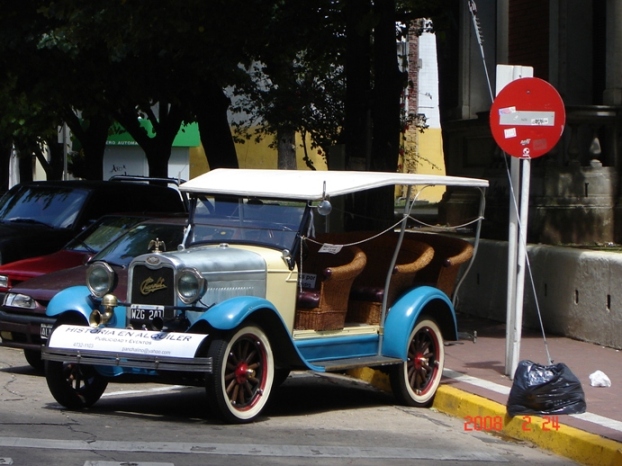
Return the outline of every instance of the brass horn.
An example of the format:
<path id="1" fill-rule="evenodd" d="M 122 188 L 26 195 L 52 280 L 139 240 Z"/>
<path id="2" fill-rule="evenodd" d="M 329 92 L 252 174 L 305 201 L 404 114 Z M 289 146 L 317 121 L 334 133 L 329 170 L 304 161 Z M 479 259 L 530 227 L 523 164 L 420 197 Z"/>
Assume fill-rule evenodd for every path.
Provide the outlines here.
<path id="1" fill-rule="evenodd" d="M 97 327 L 105 324 L 110 321 L 114 314 L 114 309 L 118 304 L 118 300 L 113 294 L 107 294 L 103 296 L 100 307 L 101 311 L 97 309 L 93 310 L 89 317 L 89 323 L 91 327 Z"/>

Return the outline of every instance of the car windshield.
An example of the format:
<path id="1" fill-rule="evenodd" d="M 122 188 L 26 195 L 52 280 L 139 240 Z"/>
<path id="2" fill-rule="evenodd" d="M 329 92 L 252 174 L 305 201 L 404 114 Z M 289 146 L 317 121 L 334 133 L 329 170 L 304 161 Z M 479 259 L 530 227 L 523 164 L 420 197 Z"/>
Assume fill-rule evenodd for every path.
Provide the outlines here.
<path id="1" fill-rule="evenodd" d="M 91 261 L 102 260 L 114 265 L 127 266 L 133 258 L 149 252 L 153 250 L 154 242 L 164 242 L 159 244 L 160 251 L 164 251 L 177 250 L 178 245 L 182 244 L 185 224 L 143 223 L 132 228 L 125 234 L 107 246 L 91 259 Z"/>
<path id="2" fill-rule="evenodd" d="M 192 228 L 189 235 L 188 244 L 216 242 L 243 243 L 256 243 L 282 249 L 293 250 L 298 234 L 307 218 L 306 202 L 248 198 L 226 197 L 200 197 L 193 199 Z"/>
<path id="3" fill-rule="evenodd" d="M 0 221 L 7 223 L 21 223 L 40 224 L 55 228 L 71 228 L 75 222 L 88 196 L 88 191 L 82 189 L 40 186 L 22 186 L 10 191 L 0 199 Z"/>
<path id="4" fill-rule="evenodd" d="M 107 245 L 123 234 L 131 227 L 140 222 L 145 220 L 145 217 L 129 216 L 105 216 L 100 219 L 82 232 L 67 244 L 64 249 L 75 251 L 87 251 L 91 253 L 96 253 L 100 251 Z"/>

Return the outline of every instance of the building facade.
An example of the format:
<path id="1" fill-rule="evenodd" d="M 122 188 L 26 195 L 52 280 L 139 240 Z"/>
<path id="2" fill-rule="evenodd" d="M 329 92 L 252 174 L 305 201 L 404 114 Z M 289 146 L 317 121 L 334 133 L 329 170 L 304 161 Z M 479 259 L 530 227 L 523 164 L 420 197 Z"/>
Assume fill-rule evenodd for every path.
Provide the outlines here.
<path id="1" fill-rule="evenodd" d="M 622 128 L 622 0 L 479 0 L 475 2 L 446 1 L 453 25 L 438 41 L 441 92 L 441 116 L 447 174 L 482 177 L 490 180 L 484 236 L 505 240 L 509 210 L 509 188 L 506 156 L 497 147 L 489 130 L 489 113 L 496 81 L 495 70 L 497 64 L 532 66 L 536 77 L 546 80 L 556 88 L 565 102 L 566 126 L 561 140 L 551 152 L 532 162 L 528 241 L 549 244 L 602 244 L 622 242 L 622 199 L 619 191 L 621 168 L 620 148 Z M 461 212 L 471 204 L 459 191 L 446 194 L 444 201 L 449 212 Z"/>

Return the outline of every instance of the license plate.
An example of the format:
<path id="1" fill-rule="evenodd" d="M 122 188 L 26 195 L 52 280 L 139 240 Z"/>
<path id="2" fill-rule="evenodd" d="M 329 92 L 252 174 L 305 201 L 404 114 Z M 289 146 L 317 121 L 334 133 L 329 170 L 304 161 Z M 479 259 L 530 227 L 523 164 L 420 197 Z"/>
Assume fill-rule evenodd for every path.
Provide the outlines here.
<path id="1" fill-rule="evenodd" d="M 40 327 L 40 336 L 42 340 L 47 340 L 52 332 L 52 330 L 53 326 L 50 324 L 41 324 Z"/>
<path id="2" fill-rule="evenodd" d="M 164 320 L 171 319 L 174 317 L 174 311 L 170 310 L 166 311 L 164 307 L 165 306 L 142 305 L 131 305 L 129 310 L 130 314 L 129 316 L 130 320 L 135 321 L 152 321 L 157 318 Z"/>
<path id="3" fill-rule="evenodd" d="M 143 320 L 152 320 L 158 317 L 161 319 L 169 318 L 173 318 L 173 311 L 165 312 L 164 310 L 164 306 L 147 306 L 143 304 L 132 304 L 130 307 L 130 319 Z"/>

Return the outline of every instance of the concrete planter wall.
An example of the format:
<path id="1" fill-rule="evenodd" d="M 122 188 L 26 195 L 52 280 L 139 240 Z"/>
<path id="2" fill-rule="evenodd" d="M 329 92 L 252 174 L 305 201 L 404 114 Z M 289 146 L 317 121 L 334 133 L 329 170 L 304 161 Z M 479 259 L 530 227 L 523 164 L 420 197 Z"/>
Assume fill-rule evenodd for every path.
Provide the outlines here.
<path id="1" fill-rule="evenodd" d="M 540 328 L 537 315 L 536 297 L 546 332 L 586 341 L 613 348 L 622 349 L 622 253 L 593 251 L 543 245 L 528 245 L 528 256 L 533 278 L 533 287 L 528 273 L 525 285 L 523 326 L 533 328 Z M 500 241 L 482 240 L 474 263 L 458 291 L 457 310 L 461 312 L 504 322 L 506 321 L 507 269 L 507 242 Z"/>

